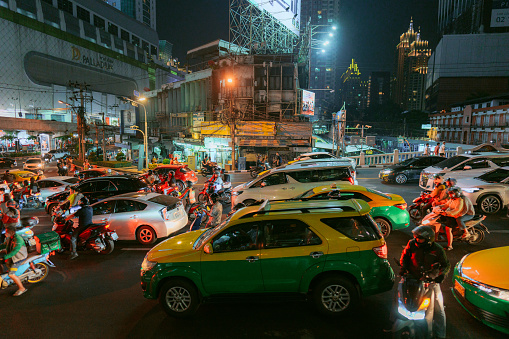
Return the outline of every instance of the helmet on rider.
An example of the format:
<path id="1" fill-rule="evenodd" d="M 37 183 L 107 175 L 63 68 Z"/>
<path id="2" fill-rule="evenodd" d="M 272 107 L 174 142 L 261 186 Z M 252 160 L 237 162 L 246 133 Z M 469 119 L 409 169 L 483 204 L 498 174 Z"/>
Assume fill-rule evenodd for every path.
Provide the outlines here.
<path id="1" fill-rule="evenodd" d="M 153 175 L 153 171 L 151 170 L 149 170 L 148 173 L 148 175 Z"/>
<path id="2" fill-rule="evenodd" d="M 461 193 L 461 189 L 457 187 L 452 187 L 448 189 L 448 192 L 449 196 L 457 198 L 460 197 Z"/>
<path id="3" fill-rule="evenodd" d="M 85 206 L 89 205 L 89 201 L 88 198 L 83 196 L 80 200 L 80 204 L 84 206 Z"/>
<path id="4" fill-rule="evenodd" d="M 429 226 L 419 226 L 412 230 L 417 245 L 421 244 L 432 245 L 435 240 L 435 233 L 433 229 Z M 424 239 L 424 242 L 419 242 L 420 239 Z"/>
<path id="5" fill-rule="evenodd" d="M 216 193 L 212 193 L 210 196 L 211 200 L 215 203 L 218 201 L 219 197 L 220 196 Z"/>
<path id="6" fill-rule="evenodd" d="M 446 179 L 445 183 L 448 187 L 452 187 L 456 185 L 457 181 L 455 178 L 452 178 L 450 177 Z"/>
<path id="7" fill-rule="evenodd" d="M 434 184 L 437 185 L 438 185 L 442 184 L 443 180 L 443 177 L 439 174 L 435 174 L 433 177 Z"/>
<path id="8" fill-rule="evenodd" d="M 193 183 L 192 181 L 186 181 L 186 183 L 187 187 L 192 188 L 194 184 Z"/>

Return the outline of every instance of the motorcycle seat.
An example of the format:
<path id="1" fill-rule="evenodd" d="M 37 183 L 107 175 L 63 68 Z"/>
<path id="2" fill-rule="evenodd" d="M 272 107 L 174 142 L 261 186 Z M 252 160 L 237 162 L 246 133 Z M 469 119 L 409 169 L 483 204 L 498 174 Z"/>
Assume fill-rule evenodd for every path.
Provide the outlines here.
<path id="1" fill-rule="evenodd" d="M 41 256 L 36 250 L 35 252 L 33 252 L 29 253 L 26 259 L 24 259 L 23 264 L 26 264 L 31 262 Z"/>

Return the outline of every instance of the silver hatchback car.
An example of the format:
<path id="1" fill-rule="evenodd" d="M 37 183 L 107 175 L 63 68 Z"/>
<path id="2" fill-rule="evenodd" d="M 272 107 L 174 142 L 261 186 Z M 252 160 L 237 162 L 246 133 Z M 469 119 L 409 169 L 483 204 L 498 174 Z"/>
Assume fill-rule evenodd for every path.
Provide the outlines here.
<path id="1" fill-rule="evenodd" d="M 138 192 L 133 192 L 112 197 L 100 201 L 91 205 L 93 209 L 93 222 L 96 223 L 106 222 L 110 224 L 110 229 L 115 230 L 119 236 L 119 240 L 135 240 L 144 245 L 153 244 L 157 239 L 166 237 L 186 226 L 188 219 L 187 215 L 180 199 L 156 193 Z"/>

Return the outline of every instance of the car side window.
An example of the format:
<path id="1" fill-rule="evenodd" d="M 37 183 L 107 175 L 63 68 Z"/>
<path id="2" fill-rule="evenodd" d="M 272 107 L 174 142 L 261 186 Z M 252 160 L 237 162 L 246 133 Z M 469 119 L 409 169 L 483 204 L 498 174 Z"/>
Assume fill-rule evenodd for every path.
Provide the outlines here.
<path id="1" fill-rule="evenodd" d="M 94 192 L 95 190 L 96 182 L 89 182 L 78 186 L 78 190 L 83 193 L 84 192 Z"/>
<path id="2" fill-rule="evenodd" d="M 299 220 L 275 220 L 264 222 L 263 228 L 264 236 L 264 247 L 268 249 L 273 248 L 296 247 L 300 246 L 317 245 L 322 243 L 321 239 L 304 223 Z"/>
<path id="3" fill-rule="evenodd" d="M 52 181 L 42 181 L 39 183 L 43 183 L 46 185 L 43 187 L 40 184 L 39 186 L 40 188 L 45 188 L 58 187 L 64 185 L 58 182 Z"/>
<path id="4" fill-rule="evenodd" d="M 103 201 L 105 202 L 100 202 L 92 206 L 93 208 L 93 215 L 102 215 L 109 214 L 113 213 L 115 205 L 115 201 Z"/>
<path id="5" fill-rule="evenodd" d="M 380 239 L 381 236 L 379 230 L 378 232 L 377 227 L 372 218 L 368 216 L 359 216 L 359 217 L 325 218 L 320 220 L 325 224 L 340 233 L 355 241 L 370 241 Z"/>
<path id="6" fill-rule="evenodd" d="M 264 184 L 265 182 L 265 186 L 270 186 L 284 184 L 287 182 L 285 173 L 275 173 L 273 174 L 268 176 L 261 180 L 256 183 L 253 187 L 260 187 L 263 181 Z"/>
<path id="7" fill-rule="evenodd" d="M 509 166 L 509 157 L 503 157 L 499 158 L 494 158 L 490 159 L 493 163 L 500 167 L 504 167 Z"/>
<path id="8" fill-rule="evenodd" d="M 144 210 L 145 209 L 147 205 L 143 203 L 137 201 L 131 200 L 126 200 L 128 199 L 124 200 L 117 200 L 115 208 L 115 213 L 131 212 L 140 211 Z"/>
<path id="9" fill-rule="evenodd" d="M 362 200 L 368 202 L 372 201 L 372 199 L 361 193 L 357 192 L 348 191 L 344 191 L 340 190 L 340 197 L 334 199 L 341 200 L 357 199 Z"/>
<path id="10" fill-rule="evenodd" d="M 212 241 L 213 251 L 215 253 L 238 251 L 256 250 L 258 247 L 259 228 L 258 223 L 249 223 L 231 227 L 218 234 Z"/>
<path id="11" fill-rule="evenodd" d="M 488 160 L 485 158 L 479 158 L 468 161 L 463 166 L 463 167 L 468 166 L 472 167 L 472 169 L 489 168 L 490 166 Z"/>
<path id="12" fill-rule="evenodd" d="M 429 164 L 429 158 L 422 158 L 413 162 L 411 165 L 413 165 L 413 167 L 421 167 L 428 166 Z"/>
<path id="13" fill-rule="evenodd" d="M 436 164 L 446 159 L 439 157 L 431 157 L 430 160 L 430 164 L 431 166 Z"/>
<path id="14" fill-rule="evenodd" d="M 49 184 L 49 181 L 41 181 L 37 182 L 38 187 L 41 188 L 46 188 L 50 186 L 46 186 Z"/>
<path id="15" fill-rule="evenodd" d="M 96 186 L 95 191 L 116 191 L 117 189 L 115 185 L 109 181 L 107 180 L 99 180 L 101 181 L 96 181 Z"/>

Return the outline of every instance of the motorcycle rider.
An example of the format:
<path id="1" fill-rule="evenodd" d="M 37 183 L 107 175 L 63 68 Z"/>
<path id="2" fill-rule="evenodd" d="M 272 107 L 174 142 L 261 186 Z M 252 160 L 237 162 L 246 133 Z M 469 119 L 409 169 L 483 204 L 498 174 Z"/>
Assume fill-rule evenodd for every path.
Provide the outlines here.
<path id="1" fill-rule="evenodd" d="M 475 211 L 472 203 L 470 199 L 461 192 L 460 193 L 460 197 L 463 201 L 464 202 L 464 206 L 462 212 L 461 211 L 462 216 L 456 219 L 458 224 L 459 229 L 463 231 L 462 239 L 468 238 L 470 235 L 466 228 L 465 223 L 465 221 L 472 220 L 475 215 Z"/>
<path id="2" fill-rule="evenodd" d="M 221 177 L 221 174 L 219 169 L 216 169 L 216 170 L 210 179 L 207 181 L 209 185 L 209 194 L 216 193 L 221 189 L 223 185 L 223 181 Z"/>
<path id="3" fill-rule="evenodd" d="M 194 189 L 193 184 L 190 180 L 186 182 L 187 187 L 184 192 L 181 199 L 185 201 L 185 208 L 186 214 L 189 214 L 189 210 L 192 204 L 196 203 L 196 197 Z"/>
<path id="4" fill-rule="evenodd" d="M 221 202 L 219 201 L 219 197 L 217 193 L 213 193 L 212 195 L 211 193 L 211 199 L 213 203 L 210 214 L 210 218 L 207 224 L 207 227 L 214 227 L 220 224 L 221 222 L 221 218 L 223 210 Z"/>
<path id="5" fill-rule="evenodd" d="M 438 206 L 441 210 L 440 212 L 443 216 L 443 223 L 445 227 L 448 245 L 444 250 L 453 250 L 452 244 L 453 240 L 452 228 L 460 224 L 461 223 L 457 219 L 461 217 L 468 212 L 465 211 L 465 203 L 461 196 L 461 190 L 457 187 L 453 187 L 448 189 L 449 199 L 444 205 Z M 468 211 L 468 207 L 466 210 Z"/>
<path id="6" fill-rule="evenodd" d="M 9 170 L 6 170 L 2 178 L 2 180 L 3 180 L 7 183 L 11 183 L 13 182 L 15 178 L 14 179 L 14 175 L 11 174 Z"/>
<path id="7" fill-rule="evenodd" d="M 84 231 L 92 224 L 93 210 L 89 203 L 88 199 L 86 197 L 82 197 L 79 201 L 80 209 L 73 214 L 67 217 L 66 222 L 74 217 L 79 217 L 79 224 L 78 228 L 74 229 L 72 233 L 71 240 L 71 254 L 69 258 L 71 260 L 75 259 L 78 255 L 76 250 L 77 244 L 77 239 L 82 232 Z"/>
<path id="8" fill-rule="evenodd" d="M 0 204 L 1 220 L 2 227 L 0 227 L 0 242 L 4 242 L 3 241 L 5 237 L 2 233 L 3 229 L 9 226 L 14 226 L 15 228 L 18 224 L 20 219 L 20 213 L 17 208 L 16 204 L 12 199 L 11 194 L 5 193 L 3 197 L 4 201 Z"/>
<path id="9" fill-rule="evenodd" d="M 207 155 L 205 155 L 205 156 L 201 163 L 202 167 L 202 172 L 204 168 L 208 172 L 212 172 L 211 165 Z"/>
<path id="10" fill-rule="evenodd" d="M 90 164 L 88 160 L 89 159 L 85 159 L 84 163 L 83 164 L 83 170 L 89 170 L 90 168 Z"/>
<path id="11" fill-rule="evenodd" d="M 26 292 L 27 290 L 23 285 L 19 278 L 16 274 L 18 268 L 24 261 L 28 257 L 28 252 L 24 241 L 21 236 L 17 234 L 15 226 L 11 225 L 6 227 L 6 239 L 4 243 L 0 247 L 1 248 L 0 253 L 2 256 L 2 258 L 9 270 L 8 276 L 14 281 L 18 288 L 18 290 L 12 296 L 19 296 Z"/>
<path id="12" fill-rule="evenodd" d="M 439 200 L 444 196 L 445 196 L 446 191 L 445 193 L 446 188 L 443 182 L 443 178 L 440 174 L 435 174 L 434 177 L 434 187 L 433 191 L 429 194 L 430 200 L 423 208 L 423 212 L 425 212 L 430 208 L 435 205 L 432 204 L 435 203 Z"/>
<path id="13" fill-rule="evenodd" d="M 147 184 L 152 185 L 157 181 L 157 177 L 156 176 L 151 169 L 150 171 L 149 169 L 147 178 L 146 180 Z"/>
<path id="14" fill-rule="evenodd" d="M 410 240 L 401 255 L 400 261 L 401 267 L 400 275 L 410 274 L 417 278 L 422 278 L 424 273 L 431 271 L 430 276 L 435 280 L 431 285 L 434 291 L 435 303 L 434 324 L 435 333 L 438 338 L 446 338 L 446 317 L 444 309 L 443 295 L 441 291 L 440 284 L 444 279 L 451 267 L 444 250 L 439 244 L 435 243 L 435 233 L 431 227 L 427 226 L 419 226 L 412 231 L 414 238 Z M 439 264 L 439 268 L 432 269 L 434 264 Z"/>
<path id="15" fill-rule="evenodd" d="M 433 206 L 437 206 L 444 205 L 449 199 L 448 189 L 453 187 L 456 185 L 457 181 L 455 178 L 452 178 L 450 177 L 446 179 L 444 183 L 446 188 L 441 196 L 438 200 L 434 201 Z"/>

